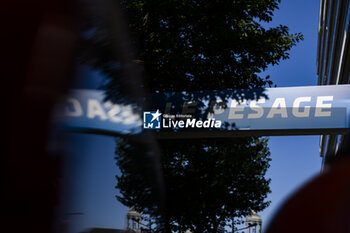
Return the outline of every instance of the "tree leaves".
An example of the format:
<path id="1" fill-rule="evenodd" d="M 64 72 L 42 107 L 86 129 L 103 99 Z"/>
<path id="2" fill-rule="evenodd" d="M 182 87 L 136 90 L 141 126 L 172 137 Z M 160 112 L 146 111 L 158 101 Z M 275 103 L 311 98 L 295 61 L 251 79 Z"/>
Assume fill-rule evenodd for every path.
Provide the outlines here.
<path id="1" fill-rule="evenodd" d="M 80 61 L 102 71 L 109 80 L 105 87 L 107 98 L 119 103 L 125 103 L 130 95 L 129 87 L 139 90 L 147 89 L 149 93 L 177 92 L 178 102 L 183 103 L 184 99 L 199 102 L 198 106 L 203 106 L 205 101 L 210 102 L 219 96 L 223 101 L 229 98 L 242 99 L 239 89 L 268 87 L 273 84 L 269 77 L 261 77 L 260 73 L 270 65 L 278 65 L 280 61 L 289 58 L 288 51 L 304 38 L 300 33 L 289 34 L 288 27 L 281 25 L 270 28 L 262 27 L 261 22 L 270 22 L 280 0 L 220 0 L 210 1 L 186 0 L 120 0 L 122 7 L 128 16 L 128 24 L 132 37 L 132 44 L 136 49 L 136 53 L 131 55 L 138 68 L 142 69 L 144 83 L 131 81 L 124 71 L 130 68 L 130 63 L 121 60 L 119 55 L 115 53 L 115 39 L 121 36 L 113 30 L 113 25 L 106 16 L 91 8 L 84 25 L 80 46 Z M 231 224 L 233 220 L 249 214 L 250 210 L 261 211 L 270 203 L 264 200 L 270 191 L 269 186 L 270 180 L 264 177 L 269 166 L 270 156 L 266 138 L 250 137 L 246 138 L 181 140 L 159 140 L 158 144 L 162 153 L 160 165 L 155 159 L 154 145 L 137 140 L 127 139 L 117 139 L 116 161 L 122 173 L 117 177 L 120 194 L 117 199 L 127 206 L 136 206 L 154 225 L 150 224 L 159 231 L 164 231 L 164 223 L 168 223 L 173 231 L 185 231 L 190 228 L 193 232 L 225 232 L 225 227 Z M 165 193 L 158 192 L 159 187 L 157 169 L 162 171 L 165 189 Z M 206 96 L 202 90 L 217 90 L 215 96 Z M 159 200 L 165 198 L 166 212 L 160 208 Z M 262 93 L 257 93 L 252 98 L 259 98 Z"/>
<path id="2" fill-rule="evenodd" d="M 273 10 L 278 9 L 278 0 L 212 1 L 166 0 L 152 0 L 132 1 L 124 0 L 120 2 L 129 18 L 129 26 L 131 31 L 133 44 L 136 48 L 135 60 L 143 61 L 143 72 L 146 85 L 150 93 L 163 92 L 171 92 L 244 88 L 254 88 L 271 86 L 272 82 L 264 77 L 259 76 L 260 72 L 265 70 L 270 64 L 278 65 L 280 61 L 289 57 L 288 51 L 299 41 L 304 38 L 300 33 L 288 34 L 288 27 L 282 25 L 272 28 L 264 28 L 259 22 L 270 22 Z M 112 55 L 107 42 L 117 36 L 112 34 L 101 39 L 101 34 L 105 33 L 106 29 L 101 22 L 96 20 L 91 22 L 91 26 L 96 32 L 89 38 L 82 38 L 85 44 L 83 50 L 94 50 L 90 52 L 82 54 L 83 61 L 97 68 L 102 68 L 101 59 L 105 62 L 117 62 L 117 58 Z M 118 71 L 123 70 L 122 66 L 113 70 L 103 69 L 109 80 L 108 89 L 112 88 L 119 91 L 121 97 L 129 95 L 121 85 L 124 81 L 124 76 Z M 118 101 L 113 95 L 109 95 L 113 100 Z"/>
<path id="3" fill-rule="evenodd" d="M 232 218 L 248 215 L 251 209 L 262 211 L 270 203 L 264 201 L 269 190 L 269 180 L 263 177 L 269 166 L 269 153 L 266 145 L 267 139 L 251 138 L 241 138 L 214 140 L 163 140 L 159 141 L 163 155 L 161 159 L 166 190 L 166 204 L 172 228 L 175 232 L 179 227 L 183 230 L 190 229 L 196 232 L 214 232 L 219 226 L 223 227 L 230 223 Z M 118 187 L 122 192 L 118 199 L 127 206 L 137 204 L 141 211 L 156 218 L 162 214 L 157 207 L 155 193 L 151 191 L 154 184 L 155 178 L 152 172 L 152 160 L 146 156 L 145 148 L 141 144 L 131 140 L 119 139 L 116 154 L 117 163 L 123 173 L 118 178 Z"/>

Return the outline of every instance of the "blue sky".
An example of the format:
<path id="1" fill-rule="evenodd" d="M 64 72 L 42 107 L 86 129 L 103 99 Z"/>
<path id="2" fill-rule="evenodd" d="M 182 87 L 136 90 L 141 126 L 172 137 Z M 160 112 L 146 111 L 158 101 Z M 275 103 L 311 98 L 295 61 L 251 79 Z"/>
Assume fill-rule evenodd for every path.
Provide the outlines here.
<path id="1" fill-rule="evenodd" d="M 265 73 L 270 75 L 272 80 L 276 83 L 278 87 L 317 85 L 316 64 L 319 9 L 320 4 L 319 0 L 310 0 L 306 1 L 300 0 L 282 0 L 279 10 L 275 12 L 273 19 L 272 26 L 281 24 L 289 27 L 291 33 L 303 32 L 304 40 L 290 51 L 290 59 L 281 62 L 278 66 L 270 67 Z M 270 137 L 269 144 L 272 159 L 270 168 L 266 174 L 272 180 L 270 185 L 272 192 L 267 199 L 272 201 L 270 206 L 261 213 L 259 213 L 263 218 L 263 225 L 265 228 L 279 207 L 294 191 L 320 172 L 321 164 L 322 160 L 319 155 L 319 136 L 285 136 L 281 137 Z"/>
<path id="2" fill-rule="evenodd" d="M 77 212 L 82 212 L 84 215 L 66 215 L 70 223 L 70 231 L 75 233 L 90 227 L 125 228 L 125 214 L 128 209 L 116 201 L 115 196 L 117 192 L 115 188 L 116 182 L 115 175 L 119 172 L 114 160 L 115 143 L 113 137 L 92 135 L 72 134 L 67 139 L 66 151 L 67 159 L 67 170 L 65 178 L 68 183 L 66 213 Z M 278 87 L 317 85 L 316 66 L 318 18 L 319 14 L 319 0 L 282 0 L 279 10 L 275 12 L 271 26 L 275 26 L 280 24 L 289 26 L 291 33 L 302 32 L 305 39 L 290 51 L 290 59 L 282 62 L 277 66 L 271 67 L 264 73 L 269 75 Z M 269 145 L 272 159 L 270 168 L 266 176 L 272 179 L 271 186 L 272 193 L 267 198 L 272 202 L 270 206 L 260 214 L 263 218 L 263 226 L 267 225 L 280 205 L 299 187 L 312 177 L 320 172 L 321 164 L 321 159 L 319 155 L 319 136 L 282 136 L 278 137 L 270 137 Z M 87 88 L 93 86 L 98 86 L 100 81 L 98 73 L 94 73 L 88 85 L 84 84 L 78 85 Z"/>

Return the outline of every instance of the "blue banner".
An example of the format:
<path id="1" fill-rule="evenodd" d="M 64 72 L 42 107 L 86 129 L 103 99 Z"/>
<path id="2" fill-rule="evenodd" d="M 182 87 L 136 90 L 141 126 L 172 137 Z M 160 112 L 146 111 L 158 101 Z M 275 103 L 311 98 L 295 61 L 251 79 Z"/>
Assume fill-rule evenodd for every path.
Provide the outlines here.
<path id="1" fill-rule="evenodd" d="M 133 134 L 139 134 L 153 132 L 160 135 L 164 133 L 169 135 L 183 132 L 193 136 L 192 132 L 206 136 L 215 135 L 245 132 L 245 135 L 273 135 L 342 133 L 349 128 L 350 90 L 350 85 L 335 85 L 333 86 L 315 86 L 257 89 L 253 90 L 225 91 L 226 100 L 214 91 L 200 92 L 202 96 L 208 96 L 212 97 L 201 101 L 178 99 L 176 94 L 158 94 L 151 98 L 160 100 L 153 109 L 149 109 L 139 112 L 129 105 L 114 104 L 109 101 L 104 101 L 103 91 L 93 90 L 72 90 L 69 95 L 64 98 L 57 109 L 55 119 L 64 129 L 90 131 L 98 133 L 109 133 L 118 135 Z M 198 111 L 205 114 L 199 117 Z M 172 108 L 176 100 L 178 105 Z M 229 95 L 234 91 L 235 95 Z"/>
<path id="2" fill-rule="evenodd" d="M 244 100 L 242 101 L 230 100 L 227 109 L 214 109 L 213 117 L 218 120 L 235 123 L 236 128 L 240 130 L 278 130 L 301 129 L 314 129 L 349 128 L 349 117 L 348 110 L 350 106 L 350 85 L 339 85 L 337 86 L 321 86 L 299 87 L 275 88 L 266 89 L 266 97 L 255 100 Z"/>
<path id="3" fill-rule="evenodd" d="M 65 130 L 80 131 L 89 131 L 98 133 L 127 134 L 137 134 L 141 132 L 142 117 L 134 112 L 132 106 L 128 105 L 114 104 L 109 101 L 104 101 L 104 92 L 99 90 L 84 90 L 78 89 L 76 90 L 71 90 L 69 94 L 63 98 L 57 107 L 53 117 L 55 123 L 61 128 Z"/>

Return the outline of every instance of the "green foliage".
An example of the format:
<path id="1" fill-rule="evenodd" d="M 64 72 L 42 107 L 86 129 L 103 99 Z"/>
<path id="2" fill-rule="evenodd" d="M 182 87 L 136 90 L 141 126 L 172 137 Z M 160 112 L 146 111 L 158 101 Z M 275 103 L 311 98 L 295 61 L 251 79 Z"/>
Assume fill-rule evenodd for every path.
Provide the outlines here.
<path id="1" fill-rule="evenodd" d="M 211 90 L 228 90 L 271 86 L 272 82 L 267 78 L 258 75 L 270 65 L 277 65 L 280 61 L 289 57 L 288 51 L 304 37 L 300 33 L 290 35 L 287 27 L 282 25 L 272 28 L 264 28 L 260 23 L 271 21 L 274 10 L 278 9 L 279 0 L 216 0 L 210 1 L 188 0 L 122 0 L 121 4 L 128 16 L 133 45 L 137 48 L 133 59 L 143 67 L 144 84 L 130 82 L 123 71 L 130 65 L 120 60 L 115 53 L 114 40 L 118 37 L 107 18 L 95 16 L 95 11 L 91 10 L 83 28 L 84 32 L 80 42 L 80 61 L 102 71 L 109 79 L 105 87 L 108 98 L 118 102 L 124 102 L 124 98 L 129 95 L 128 85 L 140 90 L 146 88 L 150 93 Z M 194 232 L 223 232 L 233 219 L 248 215 L 251 210 L 262 211 L 269 203 L 264 201 L 269 191 L 269 180 L 264 177 L 270 162 L 267 139 L 252 137 L 248 138 L 182 140 L 162 140 L 158 142 L 162 155 L 157 165 L 154 149 L 147 143 L 125 139 L 117 139 L 116 161 L 122 173 L 118 178 L 119 200 L 127 206 L 135 206 L 153 222 L 156 229 L 164 232 L 164 223 L 168 223 L 172 231 L 183 231 L 190 229 Z M 159 175 L 163 176 L 165 193 L 159 192 Z M 230 96 L 224 96 L 223 100 L 230 98 L 239 98 L 239 92 L 232 91 Z M 166 213 L 159 206 L 159 200 L 165 198 Z M 190 100 L 200 101 L 204 98 L 199 94 Z M 184 96 L 179 95 L 179 102 L 183 103 Z M 216 99 L 210 96 L 208 100 Z"/>
<path id="2" fill-rule="evenodd" d="M 166 194 L 166 205 L 170 223 L 173 231 L 184 231 L 189 228 L 194 232 L 218 232 L 219 228 L 228 225 L 233 218 L 249 215 L 251 209 L 262 211 L 269 203 L 264 201 L 269 190 L 269 180 L 264 177 L 266 171 L 269 166 L 269 153 L 266 139 L 252 138 L 241 138 L 214 140 L 210 139 L 204 140 L 160 140 L 159 144 L 162 151 L 161 165 L 163 172 Z M 117 188 L 121 190 L 121 194 L 118 198 L 122 203 L 128 206 L 137 205 L 141 211 L 155 217 L 161 216 L 159 209 L 155 204 L 158 197 L 155 195 L 154 188 L 156 178 L 152 168 L 152 155 L 144 156 L 149 149 L 131 140 L 119 139 L 116 154 L 117 163 L 123 173 L 117 177 L 118 181 Z"/>
<path id="3" fill-rule="evenodd" d="M 279 0 L 232 0 L 203 1 L 177 0 L 143 0 L 138 1 L 122 0 L 121 4 L 128 16 L 130 29 L 132 33 L 133 44 L 136 48 L 135 60 L 143 61 L 145 83 L 150 92 L 161 92 L 207 90 L 216 90 L 242 88 L 255 88 L 268 86 L 273 83 L 266 77 L 260 77 L 259 73 L 267 68 L 269 64 L 276 65 L 283 59 L 287 59 L 289 55 L 288 50 L 304 37 L 300 33 L 290 35 L 286 26 L 281 26 L 266 29 L 259 23 L 268 22 L 272 19 L 274 9 L 278 9 Z M 84 28 L 87 32 L 81 40 L 81 61 L 101 70 L 110 78 L 107 89 L 119 90 L 124 96 L 128 94 L 121 84 L 124 78 L 119 69 L 110 64 L 115 64 L 118 59 L 114 54 L 113 41 L 116 37 L 106 25 L 111 25 L 106 19 L 94 17 L 90 20 L 86 20 L 88 24 Z"/>
<path id="4" fill-rule="evenodd" d="M 152 92 L 157 91 L 163 92 L 243 88 L 255 88 L 273 84 L 268 79 L 262 78 L 256 74 L 266 69 L 269 64 L 278 64 L 280 60 L 288 58 L 289 54 L 286 52 L 302 38 L 301 34 L 289 35 L 287 27 L 281 25 L 275 28 L 266 29 L 260 25 L 259 21 L 270 22 L 272 15 L 272 11 L 277 9 L 278 0 L 226 1 L 153 0 L 151 1 L 122 1 L 123 5 L 127 11 L 130 19 L 130 26 L 134 34 L 134 42 L 137 46 L 138 58 L 144 61 L 144 66 L 146 82 Z"/>

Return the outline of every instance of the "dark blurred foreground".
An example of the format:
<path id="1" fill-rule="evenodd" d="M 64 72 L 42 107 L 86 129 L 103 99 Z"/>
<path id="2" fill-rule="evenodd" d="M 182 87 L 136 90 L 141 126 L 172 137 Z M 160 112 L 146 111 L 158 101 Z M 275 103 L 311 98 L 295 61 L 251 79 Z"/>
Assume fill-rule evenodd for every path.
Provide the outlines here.
<path id="1" fill-rule="evenodd" d="M 266 232 L 271 233 L 283 232 L 284 233 L 306 232 L 329 233 L 346 233 L 350 232 L 350 182 L 350 153 L 344 154 L 343 158 L 333 162 L 322 174 L 311 181 L 295 193 L 281 208 L 271 222 Z"/>
<path id="2" fill-rule="evenodd" d="M 34 232 L 38 233 L 61 232 L 58 225 L 54 230 L 54 219 L 55 209 L 59 200 L 59 191 L 61 171 L 61 161 L 57 150 L 52 150 L 48 142 L 50 130 L 49 125 L 49 117 L 54 104 L 68 86 L 68 81 L 71 77 L 73 53 L 76 39 L 76 26 L 75 1 L 55 0 L 14 1 L 6 0 L 1 3 L 1 40 L 2 64 L 2 98 L 3 136 L 1 149 L 3 186 L 2 187 L 2 228 L 7 232 Z"/>

